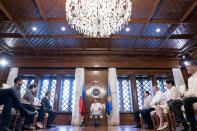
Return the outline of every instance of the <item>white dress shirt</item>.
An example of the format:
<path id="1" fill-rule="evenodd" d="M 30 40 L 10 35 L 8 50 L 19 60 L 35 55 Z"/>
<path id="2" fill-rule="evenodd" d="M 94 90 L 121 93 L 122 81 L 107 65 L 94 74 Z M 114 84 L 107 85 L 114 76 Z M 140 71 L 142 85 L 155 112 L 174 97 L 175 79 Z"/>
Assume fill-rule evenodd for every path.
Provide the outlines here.
<path id="1" fill-rule="evenodd" d="M 197 96 L 197 71 L 193 74 L 192 75 L 188 80 L 188 91 L 186 92 L 186 96 L 188 96 L 194 94 L 196 98 Z"/>
<path id="2" fill-rule="evenodd" d="M 102 104 L 97 102 L 98 103 L 92 103 L 91 106 L 90 110 L 93 116 L 94 115 L 102 115 Z"/>
<path id="3" fill-rule="evenodd" d="M 155 107 L 155 105 L 160 103 L 161 102 L 166 100 L 166 98 L 167 100 L 166 95 L 164 95 L 161 91 L 157 91 L 155 94 L 155 95 L 152 100 L 150 105 L 153 107 Z"/>
<path id="4" fill-rule="evenodd" d="M 150 104 L 152 100 L 152 98 L 148 95 L 149 96 L 145 97 L 144 102 L 144 108 L 146 108 L 150 107 Z"/>
<path id="5" fill-rule="evenodd" d="M 164 109 L 168 107 L 167 101 L 169 100 L 180 99 L 180 94 L 179 89 L 174 86 L 169 89 L 164 93 L 163 92 L 164 100 L 163 98 L 159 105 L 156 106 L 159 106 Z"/>
<path id="6" fill-rule="evenodd" d="M 166 95 L 167 99 L 166 98 L 167 102 L 169 100 L 177 99 L 180 99 L 180 93 L 179 89 L 174 86 L 172 87 L 166 91 Z"/>

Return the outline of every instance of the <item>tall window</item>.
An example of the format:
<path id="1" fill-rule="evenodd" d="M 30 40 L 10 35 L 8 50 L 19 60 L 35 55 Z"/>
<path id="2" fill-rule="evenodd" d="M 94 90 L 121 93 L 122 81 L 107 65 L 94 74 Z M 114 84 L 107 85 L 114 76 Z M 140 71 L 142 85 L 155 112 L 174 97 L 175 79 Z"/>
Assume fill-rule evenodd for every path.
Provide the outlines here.
<path id="1" fill-rule="evenodd" d="M 131 91 L 130 89 L 131 87 L 129 78 L 118 78 L 118 82 L 119 94 L 119 104 L 120 112 L 132 112 L 133 110 L 131 96 Z"/>
<path id="2" fill-rule="evenodd" d="M 65 112 L 70 112 L 72 111 L 73 101 L 73 90 L 75 87 L 75 81 L 74 77 L 64 77 L 63 79 L 61 88 L 60 93 L 59 109 L 60 111 Z"/>
<path id="3" fill-rule="evenodd" d="M 54 103 L 55 93 L 56 88 L 56 84 L 57 80 L 56 82 L 56 77 L 42 77 L 40 81 L 39 82 L 37 94 L 37 98 L 41 101 L 43 97 L 44 98 L 47 91 L 51 91 L 50 105 L 53 107 Z"/>
<path id="4" fill-rule="evenodd" d="M 34 76 L 20 76 L 22 80 L 22 82 L 21 91 L 25 93 L 27 90 L 28 92 L 28 87 L 35 82 L 35 80 Z"/>
<path id="5" fill-rule="evenodd" d="M 136 79 L 136 85 L 137 89 L 138 101 L 139 108 L 143 108 L 144 106 L 144 91 L 149 91 L 150 94 L 152 94 L 152 81 L 147 78 L 148 79 L 143 79 L 145 78 L 141 79 Z"/>
<path id="6" fill-rule="evenodd" d="M 163 93 L 164 92 L 168 89 L 165 87 L 165 81 L 168 79 L 166 78 L 158 78 L 157 81 L 157 85 Z"/>

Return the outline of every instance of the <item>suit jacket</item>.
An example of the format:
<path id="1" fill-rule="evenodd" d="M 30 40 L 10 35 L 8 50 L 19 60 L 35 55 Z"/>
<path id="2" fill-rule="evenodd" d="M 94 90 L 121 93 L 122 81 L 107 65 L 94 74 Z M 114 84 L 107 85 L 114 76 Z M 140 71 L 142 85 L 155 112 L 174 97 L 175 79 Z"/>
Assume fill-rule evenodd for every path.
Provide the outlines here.
<path id="1" fill-rule="evenodd" d="M 50 104 L 49 99 L 48 99 L 45 97 L 44 97 L 41 102 L 41 104 L 44 108 L 46 110 L 52 110 L 52 106 Z"/>
<path id="2" fill-rule="evenodd" d="M 21 100 L 21 98 L 20 87 L 19 87 L 15 85 L 12 87 L 12 88 L 16 94 L 19 100 Z"/>

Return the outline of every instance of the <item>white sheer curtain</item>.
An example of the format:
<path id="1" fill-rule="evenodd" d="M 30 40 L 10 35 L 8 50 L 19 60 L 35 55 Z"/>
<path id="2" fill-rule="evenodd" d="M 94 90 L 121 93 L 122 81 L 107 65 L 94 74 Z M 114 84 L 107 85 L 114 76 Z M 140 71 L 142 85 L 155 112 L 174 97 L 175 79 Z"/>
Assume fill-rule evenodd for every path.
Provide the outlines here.
<path id="1" fill-rule="evenodd" d="M 180 68 L 172 68 L 173 75 L 176 86 L 177 87 L 178 87 L 182 95 L 186 90 L 186 87 L 184 79 Z"/>
<path id="2" fill-rule="evenodd" d="M 12 86 L 14 86 L 14 79 L 18 76 L 18 72 L 19 68 L 17 67 L 14 67 L 10 68 L 10 69 L 9 73 L 6 84 Z"/>
<path id="3" fill-rule="evenodd" d="M 74 93 L 73 99 L 73 103 L 72 118 L 71 125 L 76 126 L 82 125 L 81 124 L 82 120 L 81 120 L 79 112 L 79 99 L 81 95 L 82 91 L 82 87 L 84 83 L 84 68 L 76 68 L 75 77 L 76 87 L 77 88 L 73 89 L 73 95 Z"/>
<path id="4" fill-rule="evenodd" d="M 120 124 L 119 108 L 119 97 L 118 92 L 117 79 L 116 68 L 109 68 L 108 71 L 108 82 L 110 85 L 112 100 L 112 112 L 111 116 L 108 120 L 108 125 L 111 126 L 116 126 Z"/>

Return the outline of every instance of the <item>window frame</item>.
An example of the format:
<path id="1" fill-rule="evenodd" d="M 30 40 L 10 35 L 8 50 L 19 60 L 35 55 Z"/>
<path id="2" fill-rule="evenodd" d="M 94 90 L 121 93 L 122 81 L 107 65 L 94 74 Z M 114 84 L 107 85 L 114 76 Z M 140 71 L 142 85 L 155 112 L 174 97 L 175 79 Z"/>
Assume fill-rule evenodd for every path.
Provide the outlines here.
<path id="1" fill-rule="evenodd" d="M 75 84 L 75 77 L 71 76 L 63 76 L 61 80 L 61 85 L 59 91 L 60 89 L 59 93 L 60 93 L 58 98 L 59 102 L 58 100 L 58 105 L 57 109 L 59 112 L 66 113 L 72 112 L 73 106 L 73 91 L 76 85 Z M 69 94 L 68 101 L 69 106 L 68 104 L 69 111 L 68 109 L 68 111 L 64 110 L 61 110 L 62 107 L 59 106 L 61 106 L 63 102 L 62 103 L 63 99 L 62 97 L 63 97 L 62 93 L 63 95 L 64 82 L 65 80 L 69 80 L 70 82 Z"/>
<path id="2" fill-rule="evenodd" d="M 153 86 L 153 79 L 152 81 L 151 77 L 136 77 L 136 90 L 138 102 L 138 106 L 139 110 L 140 108 L 144 108 L 144 90 L 145 92 L 143 80 L 148 80 L 150 84 L 150 86 L 149 84 L 150 88 L 148 90 L 150 94 L 150 96 L 153 96 L 152 88 Z M 139 101 L 139 99 L 138 93 L 139 95 L 138 91 L 139 91 L 137 84 L 137 81 L 140 81 L 141 86 L 142 84 L 140 91 L 141 89 L 141 93 L 140 94 L 142 95 L 142 99 L 140 100 Z M 141 107 L 139 103 L 140 103 L 140 101 L 142 102 L 142 107 Z"/>
<path id="3" fill-rule="evenodd" d="M 48 91 L 52 91 L 51 90 L 52 88 L 52 84 L 53 80 L 56 80 L 55 87 L 54 97 L 52 96 L 53 97 L 53 101 L 51 97 L 50 99 L 51 100 L 49 100 L 52 107 L 53 109 L 55 106 L 55 96 L 57 85 L 57 77 L 55 76 L 41 76 L 38 82 L 38 87 L 36 96 L 39 100 L 41 103 L 42 97 L 41 99 L 42 95 L 44 99 L 45 95 L 45 93 Z M 46 90 L 46 92 L 44 93 L 44 97 L 43 94 L 41 94 L 43 86 L 42 88 L 43 84 L 44 79 L 45 80 L 49 80 L 48 87 Z M 53 96 L 53 93 L 51 92 L 52 94 Z M 50 84 L 51 86 L 49 86 Z"/>
<path id="4" fill-rule="evenodd" d="M 28 81 L 25 89 L 26 90 L 22 89 L 26 92 L 25 93 L 30 89 L 28 88 L 31 84 L 33 79 L 34 81 L 33 83 L 35 83 L 35 77 L 34 75 L 19 75 L 19 79 L 20 77 L 22 81 L 25 80 L 27 80 Z"/>
<path id="5" fill-rule="evenodd" d="M 119 112 L 122 113 L 132 113 L 133 111 L 133 104 L 131 85 L 131 81 L 129 77 L 119 77 L 117 78 L 118 82 L 117 84 L 118 88 L 119 102 Z M 127 89 L 129 97 L 128 100 L 129 98 L 130 111 L 125 111 L 124 106 L 124 98 L 123 91 L 124 91 L 122 83 L 120 85 L 120 81 L 123 82 L 123 80 L 129 81 L 128 82 L 128 91 Z"/>

